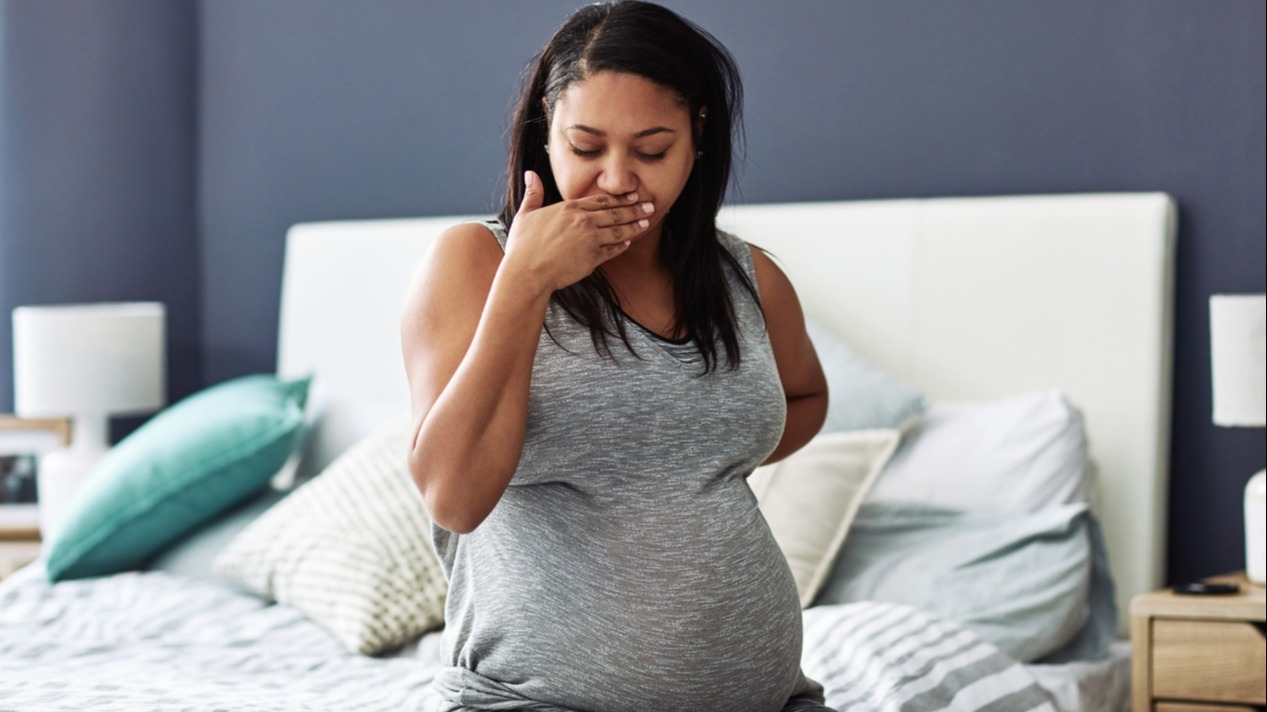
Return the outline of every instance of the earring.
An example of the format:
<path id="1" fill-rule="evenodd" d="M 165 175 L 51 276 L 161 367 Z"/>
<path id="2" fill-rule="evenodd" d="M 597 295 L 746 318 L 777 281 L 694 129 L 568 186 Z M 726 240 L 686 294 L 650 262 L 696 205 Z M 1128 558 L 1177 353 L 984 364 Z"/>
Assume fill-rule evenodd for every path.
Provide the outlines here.
<path id="1" fill-rule="evenodd" d="M 695 155 L 696 159 L 702 159 L 704 153 L 702 149 L 695 151 Z"/>
<path id="2" fill-rule="evenodd" d="M 547 144 L 543 144 L 543 147 L 546 152 L 549 153 L 550 148 L 548 142 Z"/>

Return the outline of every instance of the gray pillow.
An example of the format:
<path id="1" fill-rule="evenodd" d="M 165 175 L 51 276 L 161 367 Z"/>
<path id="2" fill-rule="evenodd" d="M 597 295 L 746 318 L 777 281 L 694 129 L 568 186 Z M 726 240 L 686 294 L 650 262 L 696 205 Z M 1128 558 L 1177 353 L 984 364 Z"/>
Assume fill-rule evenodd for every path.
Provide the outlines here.
<path id="1" fill-rule="evenodd" d="M 1064 505 L 1030 513 L 963 512 L 919 504 L 869 502 L 862 505 L 829 577 L 814 602 L 819 605 L 869 600 L 904 603 L 962 623 L 1021 662 L 1103 658 L 1114 634 L 1117 613 L 1097 521 L 1085 504 Z"/>
<path id="2" fill-rule="evenodd" d="M 149 570 L 156 570 L 206 580 L 228 580 L 214 572 L 213 562 L 216 556 L 243 530 L 256 518 L 283 498 L 288 492 L 269 487 L 221 517 L 194 531 L 163 551 L 147 563 L 143 568 Z"/>
<path id="3" fill-rule="evenodd" d="M 1087 621 L 1072 639 L 1056 650 L 1041 657 L 1035 662 L 1055 664 L 1077 661 L 1099 660 L 1105 658 L 1115 637 L 1118 621 L 1115 584 L 1112 577 L 1102 528 L 1097 517 L 1092 513 L 1088 519 L 1088 531 L 1091 547 L 1091 577 L 1088 595 Z"/>
<path id="4" fill-rule="evenodd" d="M 902 429 L 927 408 L 928 401 L 925 395 L 901 382 L 870 363 L 845 342 L 812 320 L 806 319 L 807 330 L 823 368 L 829 388 L 829 403 L 825 421 L 819 434 L 878 428 Z"/>

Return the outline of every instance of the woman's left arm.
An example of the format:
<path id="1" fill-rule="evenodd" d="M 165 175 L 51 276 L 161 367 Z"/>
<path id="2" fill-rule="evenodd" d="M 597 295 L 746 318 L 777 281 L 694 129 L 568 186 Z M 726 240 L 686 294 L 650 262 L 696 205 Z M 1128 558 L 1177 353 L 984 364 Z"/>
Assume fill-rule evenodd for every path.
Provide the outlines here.
<path id="1" fill-rule="evenodd" d="M 781 440 L 765 464 L 777 461 L 795 452 L 817 434 L 825 419 L 828 397 L 826 379 L 806 329 L 803 313 L 793 286 L 781 269 L 760 249 L 750 247 L 754 262 L 758 289 L 778 371 L 787 401 L 787 419 Z"/>

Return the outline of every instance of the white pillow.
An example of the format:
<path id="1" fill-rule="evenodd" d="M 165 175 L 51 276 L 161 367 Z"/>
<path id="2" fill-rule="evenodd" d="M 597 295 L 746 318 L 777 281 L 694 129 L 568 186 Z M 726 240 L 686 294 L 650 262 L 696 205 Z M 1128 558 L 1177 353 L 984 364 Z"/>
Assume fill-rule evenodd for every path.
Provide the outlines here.
<path id="1" fill-rule="evenodd" d="M 800 450 L 779 462 L 758 468 L 748 479 L 760 508 L 792 570 L 803 607 L 808 607 L 831 572 L 836 557 L 861 502 L 885 464 L 893 454 L 901 437 L 900 432 L 892 429 L 873 429 L 818 435 Z"/>
<path id="2" fill-rule="evenodd" d="M 408 422 L 397 422 L 371 433 L 330 463 L 327 468 L 263 514 L 233 540 L 215 562 L 216 571 L 255 592 L 293 606 L 333 632 L 352 651 L 370 655 L 396 647 L 442 624 L 447 583 L 430 541 L 430 524 L 423 500 L 412 481 L 407 465 Z"/>
<path id="3" fill-rule="evenodd" d="M 1082 416 L 1058 390 L 1048 390 L 996 401 L 973 403 L 933 403 L 890 461 L 868 496 L 868 501 L 915 502 L 953 509 L 1008 512 L 1032 512 L 1063 504 L 1088 502 L 1092 480 Z"/>

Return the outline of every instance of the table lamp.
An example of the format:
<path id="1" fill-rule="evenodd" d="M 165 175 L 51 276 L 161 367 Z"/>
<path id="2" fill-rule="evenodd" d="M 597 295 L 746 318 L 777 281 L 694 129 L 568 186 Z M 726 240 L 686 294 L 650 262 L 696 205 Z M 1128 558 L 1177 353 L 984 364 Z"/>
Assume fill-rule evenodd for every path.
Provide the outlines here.
<path id="1" fill-rule="evenodd" d="M 1213 295 L 1210 299 L 1210 315 L 1213 399 L 1213 420 L 1216 425 L 1228 427 L 1264 427 L 1267 423 L 1267 297 L 1263 294 L 1241 294 L 1237 295 Z M 1264 540 L 1267 528 L 1264 506 L 1264 491 L 1267 487 L 1267 471 L 1260 471 L 1251 477 L 1245 491 L 1245 523 L 1247 575 L 1250 580 L 1262 585 L 1266 575 Z"/>
<path id="2" fill-rule="evenodd" d="M 37 480 L 41 535 L 47 542 L 54 537 L 66 506 L 86 474 L 109 447 L 109 417 L 150 413 L 164 406 L 166 399 L 165 308 L 161 303 L 135 302 L 34 306 L 22 306 L 13 310 L 15 413 L 22 418 L 71 418 L 71 445 L 42 455 L 38 465 Z"/>

